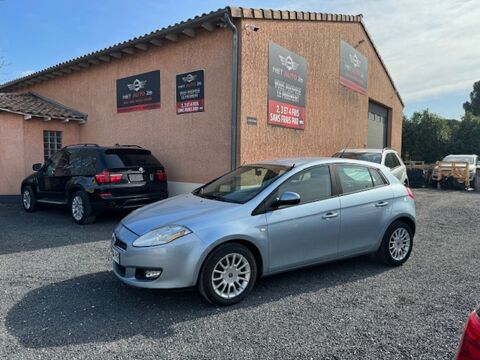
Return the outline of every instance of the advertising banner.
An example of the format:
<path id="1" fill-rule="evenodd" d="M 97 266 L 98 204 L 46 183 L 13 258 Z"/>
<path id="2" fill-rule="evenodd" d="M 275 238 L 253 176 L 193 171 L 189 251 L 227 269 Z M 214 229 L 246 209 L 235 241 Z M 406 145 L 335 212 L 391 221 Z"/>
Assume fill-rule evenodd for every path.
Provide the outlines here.
<path id="1" fill-rule="evenodd" d="M 204 70 L 193 71 L 193 72 L 176 75 L 176 108 L 177 114 L 182 114 L 200 112 L 204 112 L 205 107 L 204 104 Z"/>
<path id="2" fill-rule="evenodd" d="M 116 80 L 117 109 L 117 113 L 127 112 L 160 108 L 160 70 L 148 72 Z"/>
<path id="3" fill-rule="evenodd" d="M 269 42 L 269 60 L 268 83 L 268 124 L 295 129 L 305 129 L 305 108 L 307 73 L 307 61 L 302 57 L 272 42 Z"/>
<path id="4" fill-rule="evenodd" d="M 341 41 L 340 52 L 340 83 L 349 88 L 362 94 L 366 94 L 367 90 L 368 68 L 368 59 L 360 53 L 346 42 Z"/>

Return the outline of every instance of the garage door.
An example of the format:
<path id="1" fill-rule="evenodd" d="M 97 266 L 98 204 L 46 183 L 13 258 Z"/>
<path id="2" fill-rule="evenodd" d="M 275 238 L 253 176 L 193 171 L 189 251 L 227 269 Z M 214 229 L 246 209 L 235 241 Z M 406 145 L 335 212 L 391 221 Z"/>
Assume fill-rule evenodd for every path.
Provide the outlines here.
<path id="1" fill-rule="evenodd" d="M 375 103 L 369 102 L 368 125 L 368 142 L 367 144 L 368 148 L 382 148 L 387 147 L 387 139 L 388 117 L 388 109 Z"/>

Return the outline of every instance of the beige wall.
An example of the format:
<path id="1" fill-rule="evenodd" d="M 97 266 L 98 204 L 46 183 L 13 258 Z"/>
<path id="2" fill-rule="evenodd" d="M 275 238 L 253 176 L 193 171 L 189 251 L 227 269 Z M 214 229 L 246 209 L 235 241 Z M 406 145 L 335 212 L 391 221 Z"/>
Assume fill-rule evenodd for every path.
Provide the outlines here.
<path id="1" fill-rule="evenodd" d="M 79 142 L 80 125 L 76 122 L 72 122 L 65 124 L 57 120 L 53 120 L 46 122 L 41 119 L 34 118 L 29 120 L 24 120 L 23 116 L 0 111 L 0 195 L 12 195 L 19 194 L 21 182 L 26 176 L 32 173 L 32 165 L 35 163 L 43 163 L 43 130 L 63 131 L 62 145 L 67 145 Z"/>
<path id="2" fill-rule="evenodd" d="M 10 113 L 0 112 L 0 195 L 20 194 L 20 184 L 25 175 L 24 139 L 23 132 L 23 117 Z"/>
<path id="3" fill-rule="evenodd" d="M 361 24 L 309 21 L 277 21 L 248 19 L 235 21 L 240 32 L 239 137 L 239 163 L 256 161 L 267 158 L 329 155 L 346 146 L 351 138 L 350 147 L 363 147 L 367 140 L 368 103 L 370 99 L 391 108 L 389 141 L 391 146 L 400 151 L 401 136 L 402 106 Z M 163 47 L 153 47 L 145 52 L 138 50 L 135 55 L 124 54 L 122 59 L 116 59 L 34 85 L 23 91 L 33 91 L 88 114 L 88 122 L 80 127 L 78 142 L 95 142 L 105 146 L 119 143 L 140 145 L 150 149 L 166 167 L 169 180 L 186 184 L 204 182 L 229 170 L 230 158 L 231 63 L 231 30 L 220 29 L 210 33 L 200 29 L 194 39 L 182 36 L 177 43 L 167 42 Z M 268 56 L 268 44 L 270 40 L 306 58 L 308 63 L 305 131 L 267 126 Z M 161 70 L 161 109 L 116 114 L 116 79 L 153 70 Z M 369 59 L 368 95 L 361 95 L 339 84 L 339 53 L 340 39 L 354 45 L 363 39 L 367 40 L 357 49 Z M 176 115 L 175 74 L 205 69 L 205 113 Z M 261 29 L 257 32 L 246 33 L 244 24 L 253 24 Z M 247 116 L 257 117 L 257 126 L 246 125 Z M 27 169 L 33 161 L 33 155 L 25 154 Z"/>
<path id="4" fill-rule="evenodd" d="M 328 156 L 347 145 L 351 137 L 350 147 L 363 147 L 367 140 L 368 103 L 369 98 L 392 109 L 391 116 L 393 124 L 390 128 L 390 146 L 400 151 L 401 138 L 402 106 L 360 23 L 345 23 L 306 21 L 278 21 L 243 19 L 239 27 L 241 31 L 241 70 L 240 81 L 242 90 L 240 104 L 240 163 L 256 161 L 267 158 L 305 156 Z M 306 58 L 307 62 L 306 113 L 305 130 L 295 130 L 267 125 L 268 59 L 268 44 L 270 40 Z M 339 84 L 339 66 L 340 40 L 346 41 L 353 46 L 361 39 L 367 40 L 357 49 L 368 58 L 368 92 L 367 96 L 355 92 Z M 245 23 L 259 27 L 259 31 L 247 33 L 244 27 Z M 247 116 L 252 116 L 258 119 L 257 125 L 247 125 Z"/>
<path id="5" fill-rule="evenodd" d="M 164 47 L 153 47 L 145 52 L 139 51 L 134 55 L 125 55 L 120 59 L 113 59 L 108 63 L 98 65 L 32 86 L 23 91 L 33 91 L 88 114 L 87 124 L 81 126 L 80 141 L 109 145 L 117 143 L 126 144 L 138 144 L 151 150 L 166 167 L 169 180 L 195 183 L 204 182 L 229 170 L 230 156 L 231 43 L 231 31 L 227 29 L 220 29 L 211 33 L 201 29 L 193 39 L 181 35 L 178 43 L 169 43 L 166 39 Z M 125 77 L 153 70 L 160 70 L 161 84 L 161 109 L 116 114 L 116 80 Z M 204 69 L 205 73 L 205 112 L 201 113 L 176 115 L 175 74 Z"/>

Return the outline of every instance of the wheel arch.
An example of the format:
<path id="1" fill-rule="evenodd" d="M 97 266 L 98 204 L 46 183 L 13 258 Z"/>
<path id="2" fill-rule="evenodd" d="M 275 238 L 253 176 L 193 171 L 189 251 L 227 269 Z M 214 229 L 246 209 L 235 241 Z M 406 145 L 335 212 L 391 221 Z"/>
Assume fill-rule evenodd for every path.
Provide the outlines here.
<path id="1" fill-rule="evenodd" d="M 66 197 L 67 205 L 71 200 L 71 198 L 75 192 L 80 191 L 85 192 L 85 191 L 80 185 L 76 184 L 68 188 L 68 189 L 66 192 Z"/>
<path id="2" fill-rule="evenodd" d="M 261 252 L 258 246 L 250 240 L 238 238 L 232 239 L 227 239 L 221 242 L 215 243 L 213 247 L 207 249 L 201 259 L 201 264 L 196 272 L 195 284 L 198 284 L 199 277 L 205 264 L 206 260 L 211 253 L 218 248 L 227 244 L 236 243 L 244 246 L 251 251 L 255 259 L 257 267 L 257 279 L 262 277 L 264 270 L 265 262 Z"/>
<path id="3" fill-rule="evenodd" d="M 410 228 L 412 232 L 413 237 L 414 236 L 416 232 L 416 224 L 415 220 L 410 217 L 405 215 L 401 215 L 393 220 L 389 226 L 395 222 L 397 221 L 401 221 L 407 224 Z"/>

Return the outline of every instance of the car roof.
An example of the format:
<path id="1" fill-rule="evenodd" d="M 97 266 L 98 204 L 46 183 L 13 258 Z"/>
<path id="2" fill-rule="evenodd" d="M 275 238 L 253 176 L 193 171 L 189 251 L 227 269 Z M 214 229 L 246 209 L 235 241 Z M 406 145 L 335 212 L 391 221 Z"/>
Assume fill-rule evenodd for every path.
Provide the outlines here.
<path id="1" fill-rule="evenodd" d="M 364 165 L 371 167 L 383 168 L 380 164 L 359 160 L 350 159 L 346 158 L 328 157 L 299 157 L 297 158 L 285 158 L 266 160 L 254 163 L 260 165 L 275 165 L 288 166 L 303 167 L 307 167 L 311 165 L 315 165 L 327 163 L 352 163 Z"/>
<path id="2" fill-rule="evenodd" d="M 64 148 L 75 149 L 84 149 L 88 148 L 89 149 L 106 150 L 115 149 L 113 150 L 123 149 L 144 150 L 148 150 L 149 149 L 145 149 L 140 146 L 136 145 L 124 145 L 104 146 L 96 144 L 84 143 L 86 144 L 74 144 L 65 146 Z"/>
<path id="3" fill-rule="evenodd" d="M 451 156 L 455 156 L 459 157 L 462 156 L 460 157 L 467 156 L 471 156 L 473 157 L 478 155 L 472 154 L 450 154 L 444 157 Z"/>
<path id="4" fill-rule="evenodd" d="M 387 148 L 378 149 L 380 148 L 346 148 L 348 149 L 343 149 L 337 152 L 338 153 L 345 152 L 364 153 L 368 152 L 373 153 L 382 153 L 388 151 L 397 152 L 393 149 Z"/>

